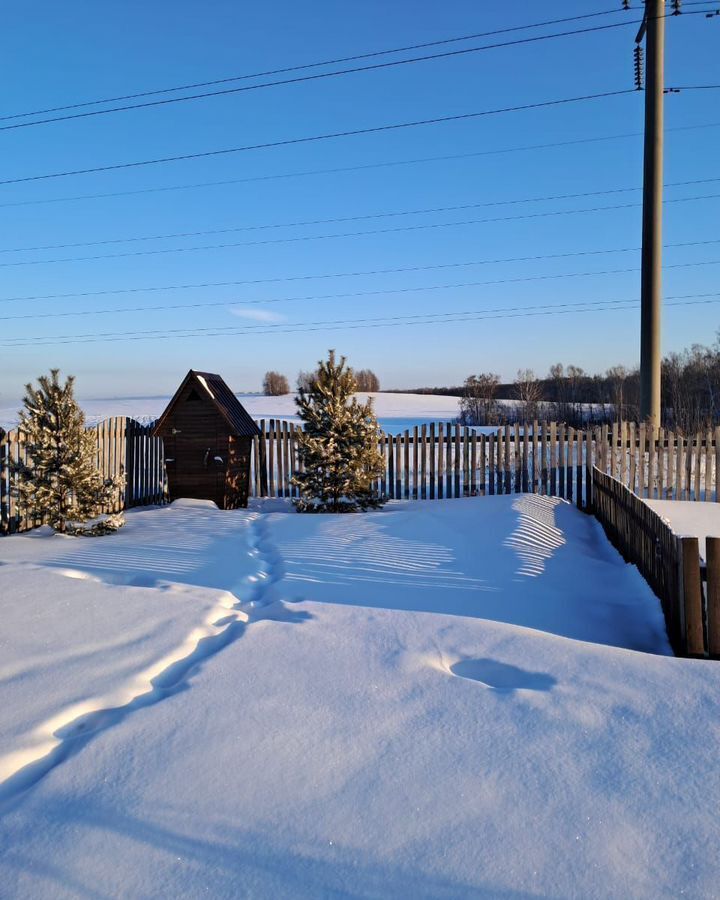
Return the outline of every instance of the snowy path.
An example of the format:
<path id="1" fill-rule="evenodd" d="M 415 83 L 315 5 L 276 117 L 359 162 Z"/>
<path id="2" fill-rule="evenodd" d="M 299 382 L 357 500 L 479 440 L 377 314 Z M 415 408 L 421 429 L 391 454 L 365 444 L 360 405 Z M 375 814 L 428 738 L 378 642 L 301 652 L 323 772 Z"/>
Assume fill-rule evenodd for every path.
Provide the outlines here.
<path id="1" fill-rule="evenodd" d="M 259 514 L 239 513 L 218 529 L 217 511 L 197 503 L 131 515 L 129 525 L 109 541 L 65 537 L 39 532 L 2 541 L 0 554 L 0 810 L 85 745 L 94 733 L 121 722 L 132 711 L 155 703 L 182 689 L 190 672 L 241 634 L 249 615 L 240 607 L 255 600 L 267 574 L 261 552 L 253 548 L 252 527 Z M 214 550 L 208 560 L 205 555 L 210 544 Z"/>
<path id="2" fill-rule="evenodd" d="M 255 896 L 574 897 L 713 897 L 718 883 L 714 813 L 720 800 L 715 709 L 720 673 L 709 663 L 668 658 L 657 602 L 633 568 L 623 565 L 592 520 L 556 500 L 507 498 L 394 505 L 382 513 L 341 518 L 184 508 L 138 511 L 116 543 L 96 541 L 43 551 L 43 567 L 91 573 L 121 591 L 120 580 L 133 566 L 154 594 L 169 574 L 188 591 L 232 591 L 249 617 L 220 651 L 182 668 L 164 686 L 163 703 L 132 706 L 5 807 L 0 823 L 1 894 L 14 898 Z M 643 646 L 657 656 L 624 648 Z"/>

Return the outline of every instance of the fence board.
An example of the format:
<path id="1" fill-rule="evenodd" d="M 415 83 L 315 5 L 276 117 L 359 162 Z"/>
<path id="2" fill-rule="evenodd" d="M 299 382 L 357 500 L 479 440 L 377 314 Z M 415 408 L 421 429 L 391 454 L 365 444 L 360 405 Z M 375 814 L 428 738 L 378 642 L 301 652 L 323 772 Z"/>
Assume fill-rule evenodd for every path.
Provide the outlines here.
<path id="1" fill-rule="evenodd" d="M 706 594 L 708 645 L 708 652 L 711 657 L 720 658 L 720 537 L 706 537 Z"/>
<path id="2" fill-rule="evenodd" d="M 454 495 L 456 498 L 462 496 L 461 491 L 461 466 L 462 456 L 461 427 L 458 422 L 455 426 L 454 441 L 454 459 L 453 463 L 454 485 L 453 484 Z"/>
<path id="3" fill-rule="evenodd" d="M 275 455 L 277 462 L 277 496 L 284 497 L 285 476 L 282 431 L 282 421 L 276 420 L 272 438 L 275 446 Z"/>
<path id="4" fill-rule="evenodd" d="M 436 453 L 435 424 L 430 422 L 429 429 L 429 493 L 430 499 L 435 499 L 436 495 Z"/>
<path id="5" fill-rule="evenodd" d="M 646 427 L 645 423 L 641 423 L 639 429 L 639 442 L 638 465 L 638 497 L 646 497 L 645 488 L 646 461 L 645 459 L 647 439 L 646 434 Z"/>
<path id="6" fill-rule="evenodd" d="M 478 485 L 478 490 L 480 495 L 485 496 L 486 492 L 486 439 L 484 435 L 482 435 L 478 438 L 480 446 L 479 457 L 480 479 Z"/>
<path id="7" fill-rule="evenodd" d="M 677 434 L 678 450 L 676 465 L 675 486 L 675 492 L 674 499 L 685 499 L 684 477 L 685 467 L 685 437 L 681 434 Z"/>
<path id="8" fill-rule="evenodd" d="M 685 651 L 688 656 L 702 656 L 704 652 L 702 596 L 700 569 L 699 544 L 697 537 L 681 537 L 680 541 L 681 547 L 681 575 L 684 598 L 685 634 Z"/>
<path id="9" fill-rule="evenodd" d="M 578 429 L 575 436 L 575 443 L 576 447 L 575 452 L 575 501 L 578 508 L 583 508 L 583 485 L 584 463 L 583 454 L 584 450 L 583 443 L 583 439 L 584 435 L 582 430 Z"/>
<path id="10" fill-rule="evenodd" d="M 470 478 L 470 485 L 469 489 L 471 497 L 478 495 L 477 476 L 478 453 L 477 450 L 478 437 L 477 433 L 473 430 L 471 437 Z"/>
<path id="11" fill-rule="evenodd" d="M 451 423 L 446 423 L 445 428 L 445 494 L 446 498 L 452 498 L 453 494 L 452 466 L 453 462 L 452 427 Z"/>
<path id="12" fill-rule="evenodd" d="M 655 485 L 657 461 L 656 455 L 657 447 L 657 436 L 655 426 L 650 426 L 648 430 L 648 487 L 646 496 L 649 498 L 655 497 Z"/>
<path id="13" fill-rule="evenodd" d="M 402 498 L 402 434 L 398 433 L 395 437 L 395 496 L 398 500 Z"/>
<path id="14" fill-rule="evenodd" d="M 704 500 L 709 500 L 712 493 L 712 462 L 713 458 L 712 445 L 712 432 L 708 430 L 705 437 L 705 464 L 704 487 Z"/>
<path id="15" fill-rule="evenodd" d="M 495 495 L 495 482 L 494 478 L 495 468 L 496 446 L 496 433 L 491 433 L 482 437 L 482 442 L 481 449 L 484 445 L 486 467 L 482 474 L 483 480 L 486 480 L 486 495 Z"/>
<path id="16" fill-rule="evenodd" d="M 566 479 L 565 496 L 569 503 L 573 501 L 574 450 L 575 438 L 575 430 L 571 425 L 567 432 L 567 458 Z"/>

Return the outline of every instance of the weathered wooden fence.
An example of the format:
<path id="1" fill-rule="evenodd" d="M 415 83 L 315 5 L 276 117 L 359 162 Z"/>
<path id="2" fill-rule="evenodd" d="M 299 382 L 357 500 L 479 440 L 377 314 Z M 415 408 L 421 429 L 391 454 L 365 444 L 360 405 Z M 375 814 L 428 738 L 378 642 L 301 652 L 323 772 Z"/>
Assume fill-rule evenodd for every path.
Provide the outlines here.
<path id="1" fill-rule="evenodd" d="M 628 562 L 635 564 L 661 602 L 669 639 L 676 655 L 720 658 L 720 538 L 707 538 L 707 565 L 701 566 L 698 538 L 677 536 L 663 519 L 619 480 L 593 467 L 591 491 L 593 513 L 601 523 L 608 537 Z"/>
<path id="2" fill-rule="evenodd" d="M 96 436 L 97 466 L 105 477 L 124 476 L 125 486 L 103 511 L 113 512 L 134 506 L 165 502 L 165 471 L 162 442 L 152 437 L 152 424 L 142 424 L 125 416 L 108 419 L 89 429 Z M 28 462 L 28 450 L 22 430 L 16 429 L 7 433 L 0 442 L 0 535 L 23 531 L 40 524 L 17 499 L 9 462 Z"/>
<path id="3" fill-rule="evenodd" d="M 375 487 L 390 498 L 428 500 L 483 495 L 530 492 L 562 497 L 585 509 L 593 465 L 616 478 L 640 496 L 673 499 L 717 500 L 718 473 L 720 469 L 720 430 L 687 437 L 626 422 L 579 429 L 553 422 L 508 425 L 490 433 L 452 423 L 441 422 L 421 425 L 394 435 L 382 434 L 379 447 L 384 459 L 384 470 Z M 125 497 L 118 497 L 114 508 L 164 502 L 166 484 L 162 441 L 151 436 L 152 426 L 122 417 L 107 420 L 92 428 L 97 435 L 98 465 L 105 475 L 123 474 L 126 479 Z M 290 482 L 298 468 L 297 441 L 298 425 L 281 420 L 259 420 L 261 434 L 254 442 L 251 469 L 251 492 L 258 497 L 294 497 L 298 491 Z M 8 460 L 28 457 L 22 434 L 12 430 L 0 443 L 0 534 L 28 529 L 36 523 L 17 505 Z"/>
<path id="4" fill-rule="evenodd" d="M 585 508 L 591 469 L 594 464 L 626 484 L 639 496 L 670 499 L 717 500 L 717 474 L 720 470 L 720 430 L 687 437 L 660 430 L 656 433 L 642 425 L 625 422 L 579 430 L 561 423 L 530 423 L 523 425 L 506 426 L 488 434 L 458 425 L 443 422 L 424 425 L 393 435 L 383 434 L 379 446 L 384 459 L 384 472 L 375 487 L 393 499 L 441 499 L 468 496 L 523 492 L 540 493 L 563 497 Z M 297 469 L 296 439 L 297 425 L 273 419 L 258 422 L 261 432 L 254 449 L 252 483 L 255 496 L 297 496 L 290 479 Z"/>

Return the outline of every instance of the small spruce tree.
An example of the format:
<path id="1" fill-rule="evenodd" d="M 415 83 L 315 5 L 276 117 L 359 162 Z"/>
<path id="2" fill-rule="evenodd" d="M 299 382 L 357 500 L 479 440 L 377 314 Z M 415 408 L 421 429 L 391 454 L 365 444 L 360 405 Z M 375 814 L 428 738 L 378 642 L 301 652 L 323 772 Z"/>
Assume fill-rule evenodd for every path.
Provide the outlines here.
<path id="1" fill-rule="evenodd" d="M 74 397 L 74 377 L 69 376 L 63 386 L 59 380 L 59 370 L 53 369 L 49 374 L 38 378 L 38 387 L 27 384 L 19 425 L 29 458 L 27 463 L 20 461 L 11 463 L 19 499 L 35 519 L 49 524 L 60 533 L 72 530 L 71 522 L 86 520 L 98 514 L 120 486 L 117 479 L 105 480 L 96 467 L 96 445 L 92 434 L 86 430 L 84 416 Z M 106 530 L 115 530 L 120 521 L 114 516 Z M 91 533 L 102 533 L 102 529 L 95 528 Z"/>
<path id="2" fill-rule="evenodd" d="M 337 363 L 332 349 L 327 361 L 321 361 L 308 386 L 301 386 L 296 401 L 303 424 L 303 431 L 298 434 L 298 454 L 304 470 L 294 475 L 293 482 L 299 488 L 301 496 L 294 504 L 300 512 L 351 512 L 380 507 L 386 501 L 373 490 L 373 482 L 383 471 L 383 460 L 378 450 L 379 429 L 370 401 L 362 405 L 352 396 L 356 389 L 355 379 L 343 356 Z"/>

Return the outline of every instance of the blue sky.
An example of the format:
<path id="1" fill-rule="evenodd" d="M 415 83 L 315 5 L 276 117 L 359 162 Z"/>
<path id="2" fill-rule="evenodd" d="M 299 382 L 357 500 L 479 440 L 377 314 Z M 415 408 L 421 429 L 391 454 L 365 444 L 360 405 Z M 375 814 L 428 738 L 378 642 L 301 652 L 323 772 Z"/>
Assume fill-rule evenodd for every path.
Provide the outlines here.
<path id="1" fill-rule="evenodd" d="M 79 397 L 170 393 L 189 367 L 219 371 L 237 391 L 258 390 L 264 370 L 275 368 L 292 378 L 334 346 L 358 368 L 372 367 L 386 388 L 459 383 L 470 373 L 493 370 L 509 380 L 521 366 L 543 373 L 557 359 L 594 371 L 639 359 L 639 309 L 629 309 L 368 328 L 314 325 L 330 321 L 423 315 L 638 298 L 640 191 L 336 223 L 0 255 L 1 337 L 27 339 L 23 346 L 0 348 L 0 405 L 19 398 L 24 383 L 53 366 L 76 375 Z M 644 95 L 632 95 L 403 130 L 126 170 L 0 186 L 0 249 L 38 247 L 498 202 L 641 186 L 642 139 L 638 136 L 511 152 L 510 148 L 640 133 Z M 128 1 L 122 4 L 40 2 L 6 9 L 0 58 L 4 95 L 2 115 L 253 72 L 620 7 L 584 0 L 551 3 L 388 2 L 244 4 L 218 0 L 208 4 Z M 1 132 L 4 179 L 238 146 L 631 88 L 634 25 L 621 28 L 281 87 Z M 720 91 L 689 91 L 666 97 L 666 183 L 719 177 Z M 667 85 L 719 84 L 720 19 L 686 15 L 667 20 Z M 718 292 L 720 243 L 666 250 L 665 296 Z M 720 240 L 717 198 L 666 204 L 665 243 Z M 665 307 L 664 350 L 713 341 L 720 319 L 719 303 Z M 641 3 L 630 12 L 510 35 L 521 37 L 638 19 Z M 47 344 L 60 336 L 158 331 L 156 339 Z M 452 223 L 621 204 L 629 208 L 470 224 Z M 720 193 L 720 181 L 667 188 L 667 200 Z M 168 330 L 254 327 L 255 333 L 167 338 Z M 474 265 L 350 277 L 283 279 L 470 262 Z M 622 249 L 626 252 L 479 265 L 484 261 Z M 439 227 L 343 237 L 316 236 L 430 224 Z M 147 251 L 169 252 L 50 263 L 42 260 Z M 7 298 L 85 292 L 94 296 L 19 302 Z M 240 281 L 262 283 L 151 291 L 146 288 Z M 379 164 L 464 153 L 464 158 L 388 166 Z M 98 312 L 191 303 L 205 305 L 189 309 Z M 237 183 L 162 191 L 153 189 L 215 181 Z M 181 248 L 240 242 L 246 246 L 173 252 Z M 90 199 L 65 198 L 150 189 L 145 193 Z M 360 170 L 312 175 L 295 173 L 361 166 Z M 300 324 L 317 330 L 292 333 L 284 329 Z M 492 37 L 451 46 L 490 44 Z"/>

